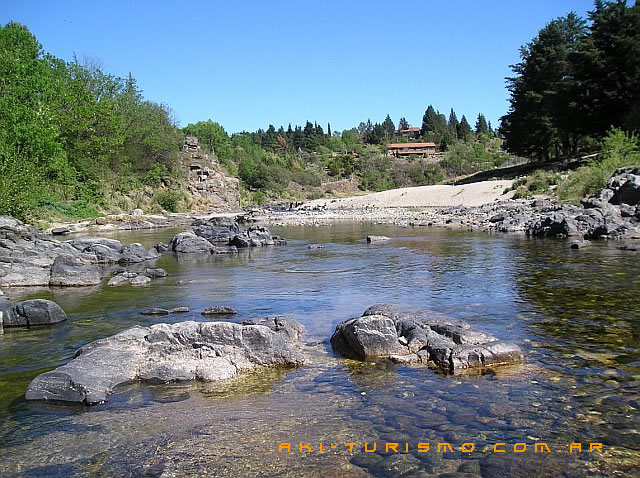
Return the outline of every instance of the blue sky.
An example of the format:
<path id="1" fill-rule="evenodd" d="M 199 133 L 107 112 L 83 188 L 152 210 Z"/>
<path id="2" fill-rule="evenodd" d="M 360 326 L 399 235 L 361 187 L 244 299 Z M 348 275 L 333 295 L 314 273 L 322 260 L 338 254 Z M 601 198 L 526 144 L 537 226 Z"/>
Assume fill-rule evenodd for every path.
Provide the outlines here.
<path id="1" fill-rule="evenodd" d="M 60 2 L 21 0 L 9 3 L 3 0 L 0 12 L 2 25 L 12 20 L 26 24 L 48 52 L 68 60 L 74 54 L 99 59 L 107 72 L 122 76 L 132 73 L 147 98 L 171 106 L 182 125 L 210 118 L 221 123 L 229 133 L 274 125 L 303 124 L 308 119 L 341 131 L 369 118 L 380 123 L 388 112 L 396 124 L 401 116 L 418 127 L 428 103 L 448 115 L 451 106 L 472 123 L 480 111 L 495 125 L 508 106 L 504 78 L 510 74 L 508 65 L 518 61 L 518 47 L 530 40 L 545 23 L 572 10 L 583 16 L 594 6 L 591 0 L 473 1 L 314 1 L 220 1 L 184 2 L 152 1 Z"/>

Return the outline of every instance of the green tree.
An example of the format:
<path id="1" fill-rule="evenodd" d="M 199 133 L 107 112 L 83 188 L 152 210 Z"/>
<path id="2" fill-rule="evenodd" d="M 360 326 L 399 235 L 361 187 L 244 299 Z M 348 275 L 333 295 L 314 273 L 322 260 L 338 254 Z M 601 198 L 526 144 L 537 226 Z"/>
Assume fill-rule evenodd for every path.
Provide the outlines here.
<path id="1" fill-rule="evenodd" d="M 471 127 L 466 118 L 465 115 L 463 115 L 458 125 L 457 136 L 461 141 L 467 142 L 471 140 L 473 136 L 473 133 Z"/>
<path id="2" fill-rule="evenodd" d="M 64 84 L 51 66 L 58 63 L 53 58 L 43 55 L 41 46 L 33 35 L 22 25 L 12 22 L 0 28 L 0 213 L 11 214 L 22 219 L 26 218 L 44 192 L 41 187 L 43 181 L 66 182 L 72 174 L 60 137 L 59 114 L 54 106 Z"/>
<path id="3" fill-rule="evenodd" d="M 383 134 L 385 142 L 390 142 L 395 135 L 395 125 L 388 113 L 382 125 Z"/>
<path id="4" fill-rule="evenodd" d="M 213 153 L 220 158 L 227 159 L 231 157 L 232 151 L 232 147 L 230 139 L 224 128 L 220 124 L 210 119 L 206 121 L 200 121 L 194 124 L 189 124 L 183 129 L 183 133 L 188 136 L 193 136 L 197 137 L 201 146 L 209 153 Z"/>
<path id="5" fill-rule="evenodd" d="M 449 131 L 452 139 L 453 141 L 457 140 L 458 138 L 459 120 L 458 122 L 457 116 L 452 107 L 451 109 L 448 122 Z"/>
<path id="6" fill-rule="evenodd" d="M 487 123 L 487 121 L 485 117 L 482 113 L 479 113 L 477 119 L 475 126 L 475 133 L 479 135 L 480 134 L 485 134 L 489 132 L 489 127 Z"/>
<path id="7" fill-rule="evenodd" d="M 438 116 L 435 110 L 432 105 L 429 105 L 426 110 L 423 116 L 421 129 L 420 133 L 424 138 L 435 142 L 437 138 L 439 126 L 439 121 Z"/>
<path id="8" fill-rule="evenodd" d="M 575 57 L 576 75 L 580 85 L 578 101 L 583 107 L 579 112 L 578 118 L 583 133 L 601 138 L 611 126 L 624 128 L 630 131 L 640 131 L 640 1 L 628 6 L 624 0 L 610 2 L 596 1 L 594 10 L 589 13 L 590 24 L 588 35 L 584 35 L 580 51 Z"/>
<path id="9" fill-rule="evenodd" d="M 580 138 L 576 128 L 579 103 L 574 100 L 578 86 L 575 82 L 575 73 L 571 58 L 577 54 L 580 48 L 580 40 L 585 32 L 585 22 L 571 12 L 567 17 L 556 19 L 545 26 L 532 41 L 520 49 L 521 62 L 511 67 L 516 75 L 507 79 L 510 96 L 510 110 L 502 119 L 501 131 L 505 138 L 505 148 L 514 153 L 547 161 L 553 154 L 557 156 L 575 149 Z"/>

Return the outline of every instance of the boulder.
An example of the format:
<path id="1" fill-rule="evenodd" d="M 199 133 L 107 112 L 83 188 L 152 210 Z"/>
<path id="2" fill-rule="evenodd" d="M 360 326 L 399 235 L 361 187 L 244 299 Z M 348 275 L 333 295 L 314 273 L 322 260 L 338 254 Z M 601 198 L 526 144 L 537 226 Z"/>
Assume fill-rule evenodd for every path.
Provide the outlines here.
<path id="1" fill-rule="evenodd" d="M 560 211 L 554 212 L 531 225 L 526 231 L 528 235 L 541 236 L 573 236 L 578 234 L 578 228 L 574 219 L 569 211 Z"/>
<path id="2" fill-rule="evenodd" d="M 138 380 L 153 383 L 191 380 L 214 381 L 227 379 L 239 374 L 248 372 L 260 367 L 299 367 L 306 362 L 301 352 L 299 338 L 302 327 L 291 319 L 277 317 L 264 319 L 251 324 L 239 324 L 227 322 L 198 323 L 190 321 L 173 324 L 157 324 L 150 327 L 134 327 L 113 336 L 89 344 L 78 350 L 70 362 L 52 371 L 41 374 L 30 383 L 25 395 L 26 400 L 46 400 L 94 404 L 106 401 L 116 386 Z"/>
<path id="3" fill-rule="evenodd" d="M 155 278 L 159 278 L 166 277 L 169 275 L 168 274 L 164 269 L 160 268 L 145 268 L 142 274 L 152 279 Z"/>
<path id="4" fill-rule="evenodd" d="M 178 234 L 170 241 L 168 249 L 174 252 L 181 253 L 211 253 L 214 247 L 207 239 L 198 236 L 192 232 L 183 232 Z"/>
<path id="5" fill-rule="evenodd" d="M 634 167 L 632 168 L 622 168 L 617 170 L 609 182 L 608 186 L 614 193 L 610 200 L 611 204 L 626 205 L 634 206 L 640 204 L 640 167 Z"/>
<path id="6" fill-rule="evenodd" d="M 48 300 L 36 299 L 21 302 L 10 307 L 7 300 L 0 302 L 0 309 L 3 313 L 3 322 L 4 327 L 15 327 L 24 326 L 29 327 L 41 325 L 48 325 L 60 322 L 67 319 L 65 312 L 55 303 Z"/>
<path id="7" fill-rule="evenodd" d="M 190 310 L 190 308 L 186 306 L 181 306 L 175 308 L 169 309 L 169 313 L 188 313 Z"/>
<path id="8" fill-rule="evenodd" d="M 142 262 L 159 257 L 159 253 L 153 248 L 148 249 L 138 243 L 132 243 L 123 247 L 122 255 L 118 262 L 121 264 L 130 264 Z"/>
<path id="9" fill-rule="evenodd" d="M 345 355 L 355 355 L 359 358 L 364 359 L 380 356 L 387 356 L 395 354 L 402 354 L 406 348 L 399 341 L 394 321 L 390 318 L 383 315 L 370 315 L 339 323 L 331 340 L 337 350 Z"/>
<path id="10" fill-rule="evenodd" d="M 134 286 L 145 286 L 149 284 L 153 278 L 166 277 L 168 274 L 163 268 L 146 268 L 140 272 L 123 268 L 121 268 L 114 271 L 114 276 L 109 280 L 108 285 L 111 286 L 118 286 L 127 283 Z"/>
<path id="11" fill-rule="evenodd" d="M 361 317 L 344 321 L 338 324 L 330 341 L 335 351 L 348 357 L 363 360 L 379 357 L 387 357 L 397 363 L 431 363 L 438 367 L 452 372 L 475 367 L 490 367 L 523 361 L 523 354 L 516 345 L 503 342 L 491 335 L 471 328 L 467 323 L 424 310 L 414 311 L 384 304 L 372 306 Z"/>
<path id="12" fill-rule="evenodd" d="M 130 283 L 130 280 L 134 277 L 130 277 L 126 274 L 119 274 L 114 276 L 108 281 L 107 285 L 113 287 L 121 285 L 126 283 Z"/>
<path id="13" fill-rule="evenodd" d="M 148 277 L 144 275 L 138 275 L 131 279 L 130 280 L 130 284 L 133 286 L 144 286 L 148 285 L 151 281 L 151 278 Z"/>
<path id="14" fill-rule="evenodd" d="M 240 228 L 237 222 L 230 218 L 226 217 L 213 217 L 207 220 L 196 220 L 191 227 L 194 233 L 199 237 L 204 238 L 213 243 L 229 243 L 233 236 L 240 233 Z"/>
<path id="15" fill-rule="evenodd" d="M 51 268 L 49 285 L 54 286 L 66 286 L 73 287 L 90 286 L 100 284 L 101 280 L 101 270 L 97 266 L 84 264 L 80 259 L 71 255 L 65 254 L 57 257 L 54 261 Z"/>

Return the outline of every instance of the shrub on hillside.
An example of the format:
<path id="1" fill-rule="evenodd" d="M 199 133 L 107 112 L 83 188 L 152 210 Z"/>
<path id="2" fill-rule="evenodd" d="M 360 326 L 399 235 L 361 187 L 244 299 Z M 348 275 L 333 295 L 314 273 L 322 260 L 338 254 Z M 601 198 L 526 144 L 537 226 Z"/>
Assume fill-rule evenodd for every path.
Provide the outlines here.
<path id="1" fill-rule="evenodd" d="M 601 189 L 605 187 L 612 174 L 619 168 L 640 165 L 640 141 L 636 135 L 626 133 L 619 129 L 612 129 L 602 142 L 602 153 L 579 168 L 565 181 L 560 184 L 557 190 L 557 195 L 564 202 L 579 204 L 580 199 L 596 193 Z"/>

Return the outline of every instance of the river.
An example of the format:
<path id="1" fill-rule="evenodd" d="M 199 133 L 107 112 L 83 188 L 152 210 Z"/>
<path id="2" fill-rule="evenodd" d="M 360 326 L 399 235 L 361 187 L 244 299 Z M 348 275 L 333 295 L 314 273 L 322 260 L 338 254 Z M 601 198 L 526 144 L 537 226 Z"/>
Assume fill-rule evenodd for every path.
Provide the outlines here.
<path id="1" fill-rule="evenodd" d="M 41 298 L 53 299 L 69 314 L 69 320 L 54 327 L 6 330 L 0 337 L 0 476 L 357 476 L 629 476 L 640 471 L 640 293 L 640 253 L 617 250 L 617 242 L 597 242 L 586 250 L 571 250 L 566 241 L 428 228 L 413 228 L 345 222 L 323 227 L 273 227 L 271 232 L 288 238 L 288 245 L 244 250 L 236 256 L 193 256 L 186 259 L 164 254 L 155 264 L 170 273 L 167 278 L 155 279 L 149 287 L 4 290 L 12 299 Z M 120 388 L 106 404 L 90 407 L 24 402 L 24 392 L 31 378 L 68 361 L 79 346 L 135 325 L 187 320 L 207 321 L 199 312 L 215 304 L 230 305 L 239 311 L 232 321 L 277 314 L 290 315 L 305 326 L 305 352 L 313 363 L 296 370 L 265 371 L 227 382 L 155 385 L 137 384 Z M 375 302 L 433 309 L 467 321 L 477 328 L 520 345 L 526 356 L 525 364 L 460 375 L 448 375 L 422 367 L 396 365 L 384 360 L 365 363 L 337 358 L 327 342 L 337 323 L 360 314 Z M 176 234 L 175 229 L 111 234 L 125 243 L 140 242 L 149 247 Z M 189 306 L 191 313 L 159 317 L 140 316 L 142 308 Z M 394 240 L 373 245 L 363 241 L 367 234 L 390 235 Z M 386 452 L 384 443 L 401 443 L 399 453 Z M 450 443 L 453 452 L 437 452 L 437 443 Z M 375 453 L 363 452 L 364 443 L 378 443 Z M 545 443 L 551 453 L 535 452 L 535 443 Z M 569 453 L 570 443 L 582 443 L 582 452 Z M 602 443 L 602 451 L 589 452 L 589 443 Z M 419 452 L 418 443 L 430 443 L 430 452 Z M 279 451 L 279 443 L 291 443 L 291 452 Z M 525 443 L 524 453 L 513 452 L 516 443 Z M 323 244 L 324 248 L 310 249 L 308 244 Z M 311 447 L 300 452 L 300 442 Z"/>

